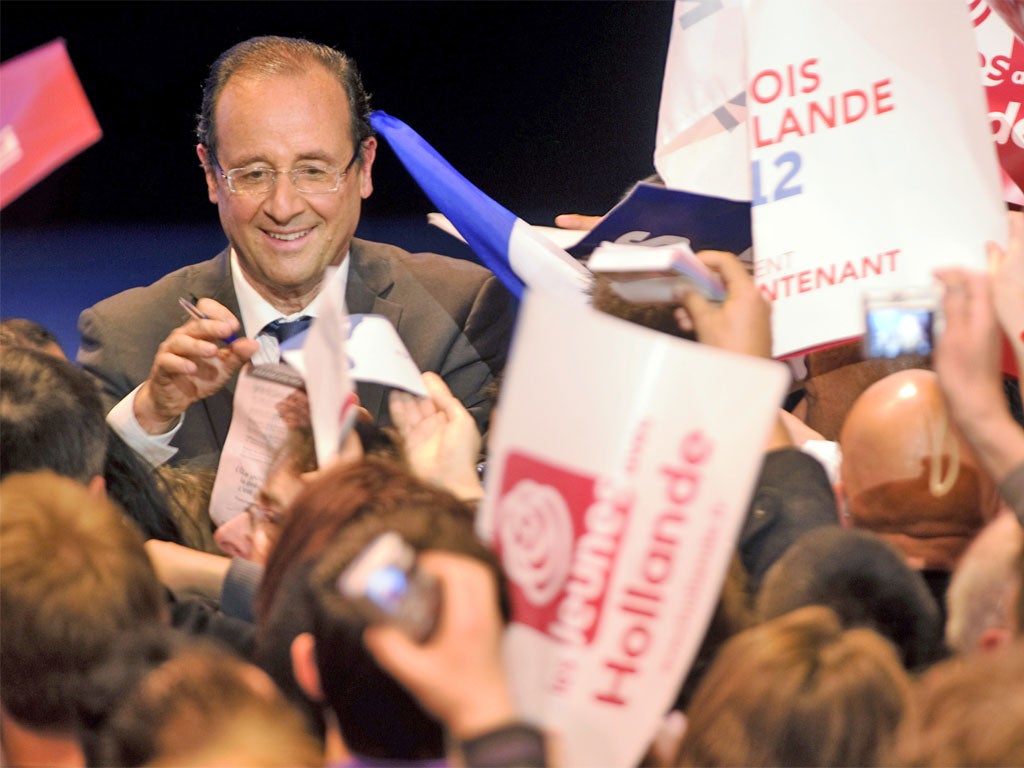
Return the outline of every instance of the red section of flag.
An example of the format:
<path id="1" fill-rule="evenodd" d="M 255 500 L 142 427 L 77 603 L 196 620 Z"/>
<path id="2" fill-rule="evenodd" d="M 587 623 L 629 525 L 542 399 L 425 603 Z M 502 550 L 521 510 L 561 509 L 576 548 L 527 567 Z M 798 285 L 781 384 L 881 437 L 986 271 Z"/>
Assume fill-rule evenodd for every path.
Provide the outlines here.
<path id="1" fill-rule="evenodd" d="M 70 60 L 63 40 L 59 39 L 0 64 L 0 208 L 5 206 L 66 161 L 100 139 L 102 132 Z"/>

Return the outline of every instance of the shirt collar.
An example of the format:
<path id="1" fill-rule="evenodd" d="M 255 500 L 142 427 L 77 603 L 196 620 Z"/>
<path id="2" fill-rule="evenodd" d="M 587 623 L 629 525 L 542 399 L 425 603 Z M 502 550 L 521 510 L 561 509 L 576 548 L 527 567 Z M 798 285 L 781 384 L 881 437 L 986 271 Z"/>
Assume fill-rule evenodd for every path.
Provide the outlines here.
<path id="1" fill-rule="evenodd" d="M 279 319 L 291 320 L 303 315 L 317 318 L 324 291 L 339 291 L 341 296 L 345 296 L 350 261 L 348 252 L 339 266 L 328 266 L 325 271 L 321 289 L 307 306 L 292 315 L 284 316 L 260 295 L 250 283 L 239 265 L 236 250 L 232 247 L 230 253 L 230 265 L 232 282 L 238 303 L 240 315 L 239 319 L 247 336 L 254 337 L 269 323 Z"/>

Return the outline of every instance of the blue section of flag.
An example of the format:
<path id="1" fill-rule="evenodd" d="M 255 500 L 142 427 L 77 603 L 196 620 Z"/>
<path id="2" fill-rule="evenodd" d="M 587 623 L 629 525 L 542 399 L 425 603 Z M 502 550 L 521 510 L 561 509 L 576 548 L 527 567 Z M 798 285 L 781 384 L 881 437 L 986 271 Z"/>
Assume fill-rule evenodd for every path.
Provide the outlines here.
<path id="1" fill-rule="evenodd" d="M 481 260 L 517 298 L 521 298 L 524 284 L 511 268 L 508 249 L 511 232 L 518 217 L 487 196 L 463 176 L 417 133 L 401 121 L 379 110 L 371 114 L 370 121 L 376 131 L 385 138 L 395 153 L 429 198 L 451 222 Z"/>
<path id="2" fill-rule="evenodd" d="M 694 252 L 702 250 L 722 250 L 739 255 L 752 246 L 751 204 L 747 201 L 737 201 L 653 185 L 641 182 L 634 187 L 626 198 L 608 213 L 600 223 L 569 251 L 575 257 L 584 258 L 604 241 L 642 244 L 666 235 L 686 238 Z"/>

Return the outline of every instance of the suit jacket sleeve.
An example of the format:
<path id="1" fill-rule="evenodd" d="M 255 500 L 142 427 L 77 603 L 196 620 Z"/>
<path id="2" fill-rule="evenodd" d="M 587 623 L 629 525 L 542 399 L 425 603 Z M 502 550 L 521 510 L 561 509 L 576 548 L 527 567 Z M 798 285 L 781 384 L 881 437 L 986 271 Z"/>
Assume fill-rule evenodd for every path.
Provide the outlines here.
<path id="1" fill-rule="evenodd" d="M 473 300 L 462 324 L 462 336 L 468 344 L 453 343 L 440 372 L 454 393 L 474 415 L 483 430 L 482 417 L 489 418 L 490 407 L 482 390 L 490 381 L 502 372 L 507 359 L 509 344 L 516 313 L 515 302 L 499 280 L 492 275 L 485 280 Z"/>
<path id="2" fill-rule="evenodd" d="M 178 297 L 191 295 L 213 297 L 237 315 L 238 309 L 230 283 L 227 255 L 225 251 L 214 259 L 177 270 L 148 286 L 129 289 L 102 301 L 80 313 L 78 325 L 80 344 L 77 357 L 79 364 L 98 382 L 107 409 L 111 408 L 148 377 L 157 350 L 172 330 L 187 319 L 177 301 Z M 227 387 L 211 397 L 192 405 L 185 413 L 185 422 L 171 443 L 180 450 L 175 463 L 216 453 L 222 443 L 231 412 L 231 388 Z"/>

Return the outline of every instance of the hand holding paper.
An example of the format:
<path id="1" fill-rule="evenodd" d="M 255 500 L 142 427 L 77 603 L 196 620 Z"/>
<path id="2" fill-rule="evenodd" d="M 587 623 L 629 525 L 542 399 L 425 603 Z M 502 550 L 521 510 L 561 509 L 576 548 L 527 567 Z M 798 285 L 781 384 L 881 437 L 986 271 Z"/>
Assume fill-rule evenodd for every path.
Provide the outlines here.
<path id="1" fill-rule="evenodd" d="M 728 295 L 722 304 L 711 303 L 697 291 L 684 287 L 678 289 L 675 298 L 682 306 L 676 313 L 676 319 L 684 331 L 695 330 L 699 341 L 719 348 L 757 357 L 771 358 L 771 307 L 761 294 L 739 260 L 732 254 L 720 251 L 702 251 L 695 255 L 722 279 Z"/>
<path id="2" fill-rule="evenodd" d="M 604 217 L 600 216 L 580 214 L 560 214 L 555 217 L 554 221 L 556 226 L 563 229 L 585 231 L 590 231 L 602 221 Z"/>

